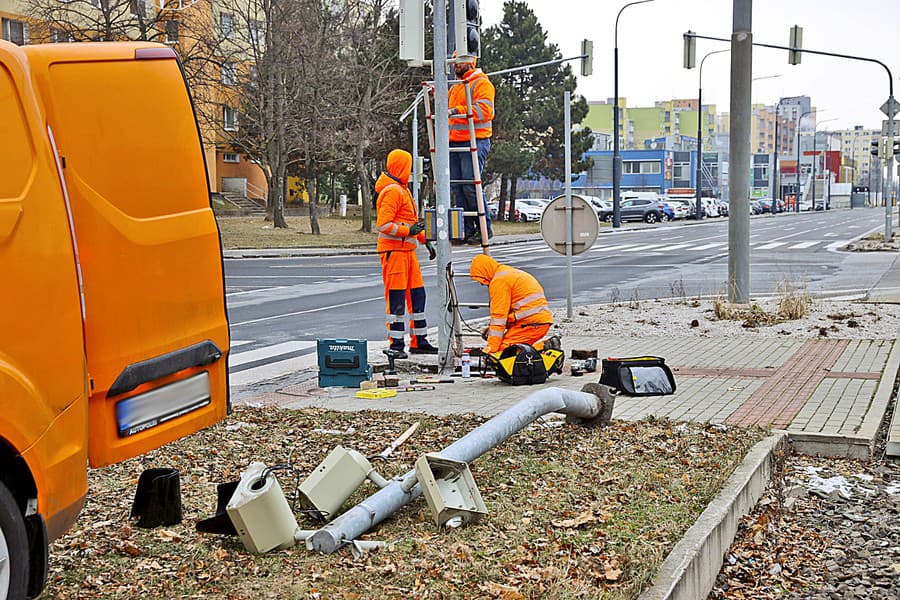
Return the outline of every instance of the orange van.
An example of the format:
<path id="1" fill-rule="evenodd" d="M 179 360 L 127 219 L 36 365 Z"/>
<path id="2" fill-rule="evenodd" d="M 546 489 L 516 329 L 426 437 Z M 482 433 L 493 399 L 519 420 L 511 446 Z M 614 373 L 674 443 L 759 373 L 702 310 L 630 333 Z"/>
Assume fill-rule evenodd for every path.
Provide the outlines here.
<path id="1" fill-rule="evenodd" d="M 169 47 L 146 43 L 51 44 L 20 47 L 0 40 L 0 588 L 0 597 L 16 598 L 39 595 L 47 577 L 47 544 L 65 531 L 77 517 L 87 492 L 87 464 L 98 467 L 139 455 L 221 420 L 229 411 L 227 361 L 229 342 L 220 238 L 209 200 L 208 183 L 196 119 L 179 60 Z"/>

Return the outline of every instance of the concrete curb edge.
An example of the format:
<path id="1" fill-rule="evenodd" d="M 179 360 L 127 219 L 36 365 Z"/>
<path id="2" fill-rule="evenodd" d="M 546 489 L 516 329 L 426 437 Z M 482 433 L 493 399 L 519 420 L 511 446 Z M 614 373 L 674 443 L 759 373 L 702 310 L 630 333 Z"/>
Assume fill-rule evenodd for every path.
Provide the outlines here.
<path id="1" fill-rule="evenodd" d="M 723 488 L 707 507 L 666 558 L 656 575 L 654 585 L 640 596 L 640 600 L 683 599 L 695 600 L 707 597 L 714 585 L 726 552 L 735 537 L 740 519 L 753 508 L 765 489 L 772 475 L 775 451 L 786 447 L 788 437 L 785 432 L 777 432 L 756 444 L 728 479 Z"/>

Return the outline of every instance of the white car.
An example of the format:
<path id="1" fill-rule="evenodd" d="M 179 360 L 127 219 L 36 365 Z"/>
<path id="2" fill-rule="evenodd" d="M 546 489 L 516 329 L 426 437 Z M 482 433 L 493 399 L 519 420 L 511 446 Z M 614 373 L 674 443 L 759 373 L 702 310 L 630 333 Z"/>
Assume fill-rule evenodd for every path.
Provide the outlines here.
<path id="1" fill-rule="evenodd" d="M 716 217 L 720 216 L 719 213 L 718 206 L 715 200 L 710 198 L 702 198 L 701 202 L 705 212 L 705 217 Z"/>
<path id="2" fill-rule="evenodd" d="M 686 204 L 678 200 L 665 199 L 667 200 L 663 201 L 673 210 L 674 214 L 674 219 L 687 219 L 689 212 L 689 210 Z"/>
<path id="3" fill-rule="evenodd" d="M 533 199 L 517 199 L 515 202 L 515 206 L 518 212 L 518 220 L 521 222 L 529 222 L 540 221 L 545 207 L 546 206 L 541 200 Z"/>

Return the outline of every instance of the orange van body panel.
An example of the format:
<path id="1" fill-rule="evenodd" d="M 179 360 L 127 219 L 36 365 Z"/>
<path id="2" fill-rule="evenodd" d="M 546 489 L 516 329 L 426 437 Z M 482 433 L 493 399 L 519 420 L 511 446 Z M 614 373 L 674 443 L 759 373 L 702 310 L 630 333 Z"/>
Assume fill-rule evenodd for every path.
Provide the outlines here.
<path id="1" fill-rule="evenodd" d="M 5 282 L 0 293 L 0 439 L 23 458 L 37 487 L 37 512 L 44 517 L 51 539 L 61 534 L 79 514 L 87 488 L 87 461 L 96 467 L 134 457 L 221 420 L 228 412 L 227 358 L 229 345 L 220 239 L 209 201 L 205 166 L 190 98 L 177 61 L 157 52 L 157 58 L 135 60 L 138 49 L 166 49 L 159 44 L 135 43 L 56 44 L 20 47 L 0 41 L 0 197 L 0 268 Z M 122 433 L 116 406 L 124 399 L 156 398 L 153 392 L 199 373 L 207 373 L 209 402 L 133 432 Z M 156 371 L 110 396 L 110 387 L 131 368 L 184 352 L 200 343 L 219 349 L 206 360 L 178 363 L 168 371 Z"/>
<path id="2" fill-rule="evenodd" d="M 54 520 L 53 532 L 56 536 L 67 525 L 66 508 L 79 505 L 86 491 L 87 433 L 87 386 L 80 299 L 72 239 L 59 176 L 40 103 L 31 86 L 29 66 L 23 51 L 16 46 L 4 43 L 0 45 L 0 138 L 5 142 L 0 161 L 0 271 L 4 276 L 0 297 L 0 438 L 22 455 L 36 483 L 38 510 L 49 521 Z"/>
<path id="3" fill-rule="evenodd" d="M 38 89 L 44 99 L 48 121 L 53 124 L 59 152 L 63 158 L 83 274 L 85 297 L 85 348 L 92 385 L 89 404 L 89 456 L 92 466 L 100 466 L 138 455 L 218 421 L 226 416 L 228 332 L 219 233 L 210 205 L 204 161 L 193 108 L 176 59 L 134 60 L 138 48 L 162 48 L 159 44 L 113 43 L 31 46 L 25 48 Z M 124 398 L 159 386 L 164 380 L 109 398 L 109 389 L 127 366 L 177 351 L 207 339 L 222 351 L 222 359 L 199 369 L 189 368 L 175 375 L 178 380 L 202 369 L 209 373 L 212 401 L 186 418 L 179 418 L 127 437 L 119 437 L 114 406 Z"/>

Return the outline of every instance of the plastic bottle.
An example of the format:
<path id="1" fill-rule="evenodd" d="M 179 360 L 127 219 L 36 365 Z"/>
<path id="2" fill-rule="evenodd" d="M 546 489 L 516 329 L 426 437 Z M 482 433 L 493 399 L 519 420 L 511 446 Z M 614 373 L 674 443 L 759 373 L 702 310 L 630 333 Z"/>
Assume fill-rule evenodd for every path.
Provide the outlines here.
<path id="1" fill-rule="evenodd" d="M 470 371 L 470 355 L 468 351 L 464 351 L 462 355 L 461 362 L 461 376 L 464 378 L 469 378 L 471 374 Z"/>

